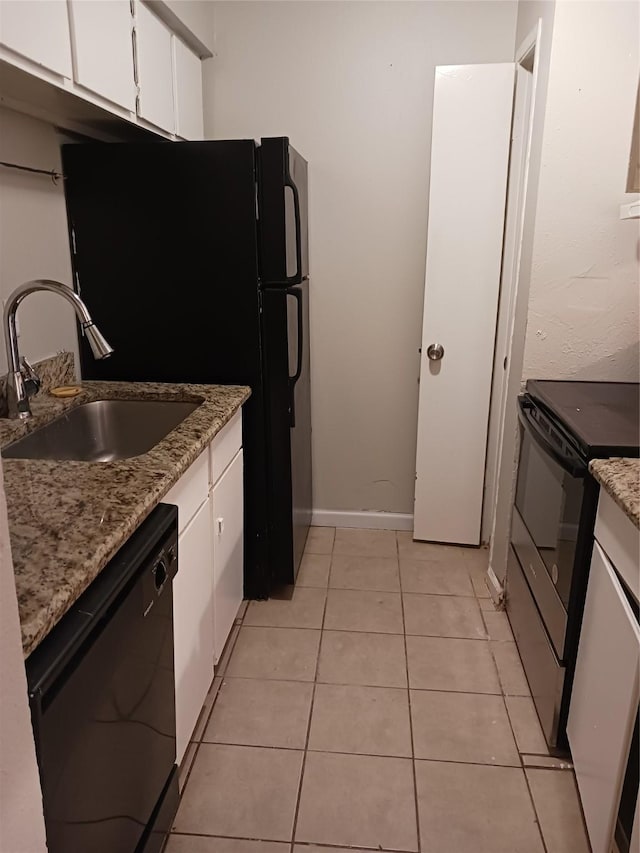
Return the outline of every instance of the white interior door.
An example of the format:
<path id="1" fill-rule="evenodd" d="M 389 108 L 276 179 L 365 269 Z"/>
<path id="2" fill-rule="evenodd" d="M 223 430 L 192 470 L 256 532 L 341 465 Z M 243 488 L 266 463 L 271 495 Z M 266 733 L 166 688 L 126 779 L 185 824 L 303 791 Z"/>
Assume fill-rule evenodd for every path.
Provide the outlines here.
<path id="1" fill-rule="evenodd" d="M 480 537 L 487 436 L 501 266 L 515 67 L 514 63 L 437 67 L 435 76 L 427 248 L 418 425 L 414 519 L 415 539 L 478 545 Z"/>

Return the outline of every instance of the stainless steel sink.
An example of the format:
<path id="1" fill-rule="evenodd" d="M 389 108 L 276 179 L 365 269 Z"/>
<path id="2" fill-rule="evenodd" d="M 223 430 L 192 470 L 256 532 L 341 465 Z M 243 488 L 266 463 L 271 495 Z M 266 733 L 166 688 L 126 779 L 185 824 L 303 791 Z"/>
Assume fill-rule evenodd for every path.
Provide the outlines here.
<path id="1" fill-rule="evenodd" d="M 137 456 L 150 450 L 198 407 L 199 403 L 174 401 L 119 400 L 100 400 L 82 404 L 3 449 L 2 456 L 6 458 L 65 460 L 105 462 Z"/>

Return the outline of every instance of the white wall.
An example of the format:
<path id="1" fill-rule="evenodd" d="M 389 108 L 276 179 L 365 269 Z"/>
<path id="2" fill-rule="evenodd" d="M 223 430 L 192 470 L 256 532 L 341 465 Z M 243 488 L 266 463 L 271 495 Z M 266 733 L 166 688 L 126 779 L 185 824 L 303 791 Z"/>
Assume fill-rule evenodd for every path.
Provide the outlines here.
<path id="1" fill-rule="evenodd" d="M 153 7 L 160 16 L 164 18 L 167 16 L 158 7 L 164 6 L 168 11 L 170 16 L 175 16 L 171 21 L 171 26 L 181 35 L 185 35 L 182 31 L 182 25 L 194 36 L 198 39 L 207 52 L 199 55 L 211 56 L 211 50 L 213 43 L 213 10 L 214 4 L 213 0 L 145 0 L 149 5 Z"/>
<path id="2" fill-rule="evenodd" d="M 543 18 L 543 41 L 553 28 L 552 40 L 542 43 L 540 79 L 548 78 L 548 87 L 540 92 L 544 118 L 539 140 L 534 139 L 530 180 L 532 196 L 527 200 L 519 297 L 528 299 L 527 311 L 521 309 L 514 334 L 519 351 L 512 362 L 511 402 L 500 469 L 496 515 L 490 563 L 500 580 L 505 574 L 517 446 L 515 397 L 523 377 L 637 381 L 640 377 L 638 301 L 638 221 L 620 221 L 618 207 L 629 198 L 625 191 L 640 60 L 640 8 L 635 2 L 560 0 L 553 6 L 544 2 L 519 2 L 517 40 L 523 37 L 539 16 Z"/>
<path id="3" fill-rule="evenodd" d="M 427 225 L 428 171 L 434 65 L 510 61 L 513 54 L 517 4 L 508 2 L 334 2 L 264 3 L 242 2 L 215 5 L 215 58 L 204 63 L 206 136 L 215 138 L 287 135 L 310 163 L 310 232 L 314 507 L 332 510 L 374 510 L 413 513 L 419 360 Z"/>
<path id="4" fill-rule="evenodd" d="M 27 686 L 23 659 L 16 593 L 10 547 L 3 479 L 0 464 L 0 650 L 0 684 L 2 688 L 0 692 L 0 853 L 39 853 L 46 850 L 42 800 L 27 698 Z"/>
<path id="5" fill-rule="evenodd" d="M 51 278 L 72 286 L 72 277 L 64 194 L 61 180 L 56 187 L 48 176 L 30 174 L 0 167 L 0 298 L 3 302 L 12 290 L 25 281 L 35 278 Z M 77 351 L 75 317 L 72 307 L 55 295 L 38 293 L 28 297 L 18 311 L 21 353 L 32 361 L 47 357 L 63 349 Z M 0 107 L 0 160 L 39 168 L 61 170 L 58 133 L 52 125 Z M 7 372 L 3 330 L 0 339 L 0 374 Z"/>
<path id="6" fill-rule="evenodd" d="M 640 67 L 640 6 L 635 2 L 559 2 L 556 11 L 531 273 L 530 302 L 523 375 L 527 377 L 635 381 L 640 380 L 638 294 L 638 222 L 619 220 L 619 205 L 634 197 L 625 195 L 635 104 Z"/>

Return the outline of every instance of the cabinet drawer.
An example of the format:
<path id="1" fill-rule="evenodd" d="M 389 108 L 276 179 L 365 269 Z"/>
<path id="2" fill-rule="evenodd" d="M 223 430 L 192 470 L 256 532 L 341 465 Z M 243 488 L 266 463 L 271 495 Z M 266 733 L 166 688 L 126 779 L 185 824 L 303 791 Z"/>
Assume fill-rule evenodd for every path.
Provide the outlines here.
<path id="1" fill-rule="evenodd" d="M 215 484 L 234 458 L 242 444 L 242 410 L 240 409 L 215 437 L 211 445 L 211 461 L 212 483 Z"/>
<path id="2" fill-rule="evenodd" d="M 209 484 L 209 470 L 208 449 L 202 453 L 164 497 L 163 502 L 178 505 L 178 529 L 181 534 L 200 506 L 207 500 Z"/>
<path id="3" fill-rule="evenodd" d="M 565 670 L 558 660 L 548 637 L 519 561 L 511 545 L 508 552 L 506 611 L 515 637 L 534 703 L 545 735 L 549 744 L 555 744 L 557 736 L 559 700 L 563 692 Z"/>
<path id="4" fill-rule="evenodd" d="M 545 613 L 545 622 L 558 658 L 563 659 L 567 620 L 567 614 L 561 599 L 531 536 L 516 507 L 513 509 L 511 542 L 532 593 L 541 612 Z"/>

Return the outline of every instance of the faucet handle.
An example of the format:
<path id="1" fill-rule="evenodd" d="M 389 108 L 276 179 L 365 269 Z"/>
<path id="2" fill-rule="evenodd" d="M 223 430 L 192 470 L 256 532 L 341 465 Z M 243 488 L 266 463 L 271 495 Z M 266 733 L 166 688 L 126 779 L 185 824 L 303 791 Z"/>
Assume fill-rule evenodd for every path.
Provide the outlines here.
<path id="1" fill-rule="evenodd" d="M 33 367 L 23 355 L 20 359 L 20 371 L 23 377 L 24 382 L 24 386 L 28 396 L 33 396 L 40 390 L 41 384 L 41 379 L 35 371 Z"/>

